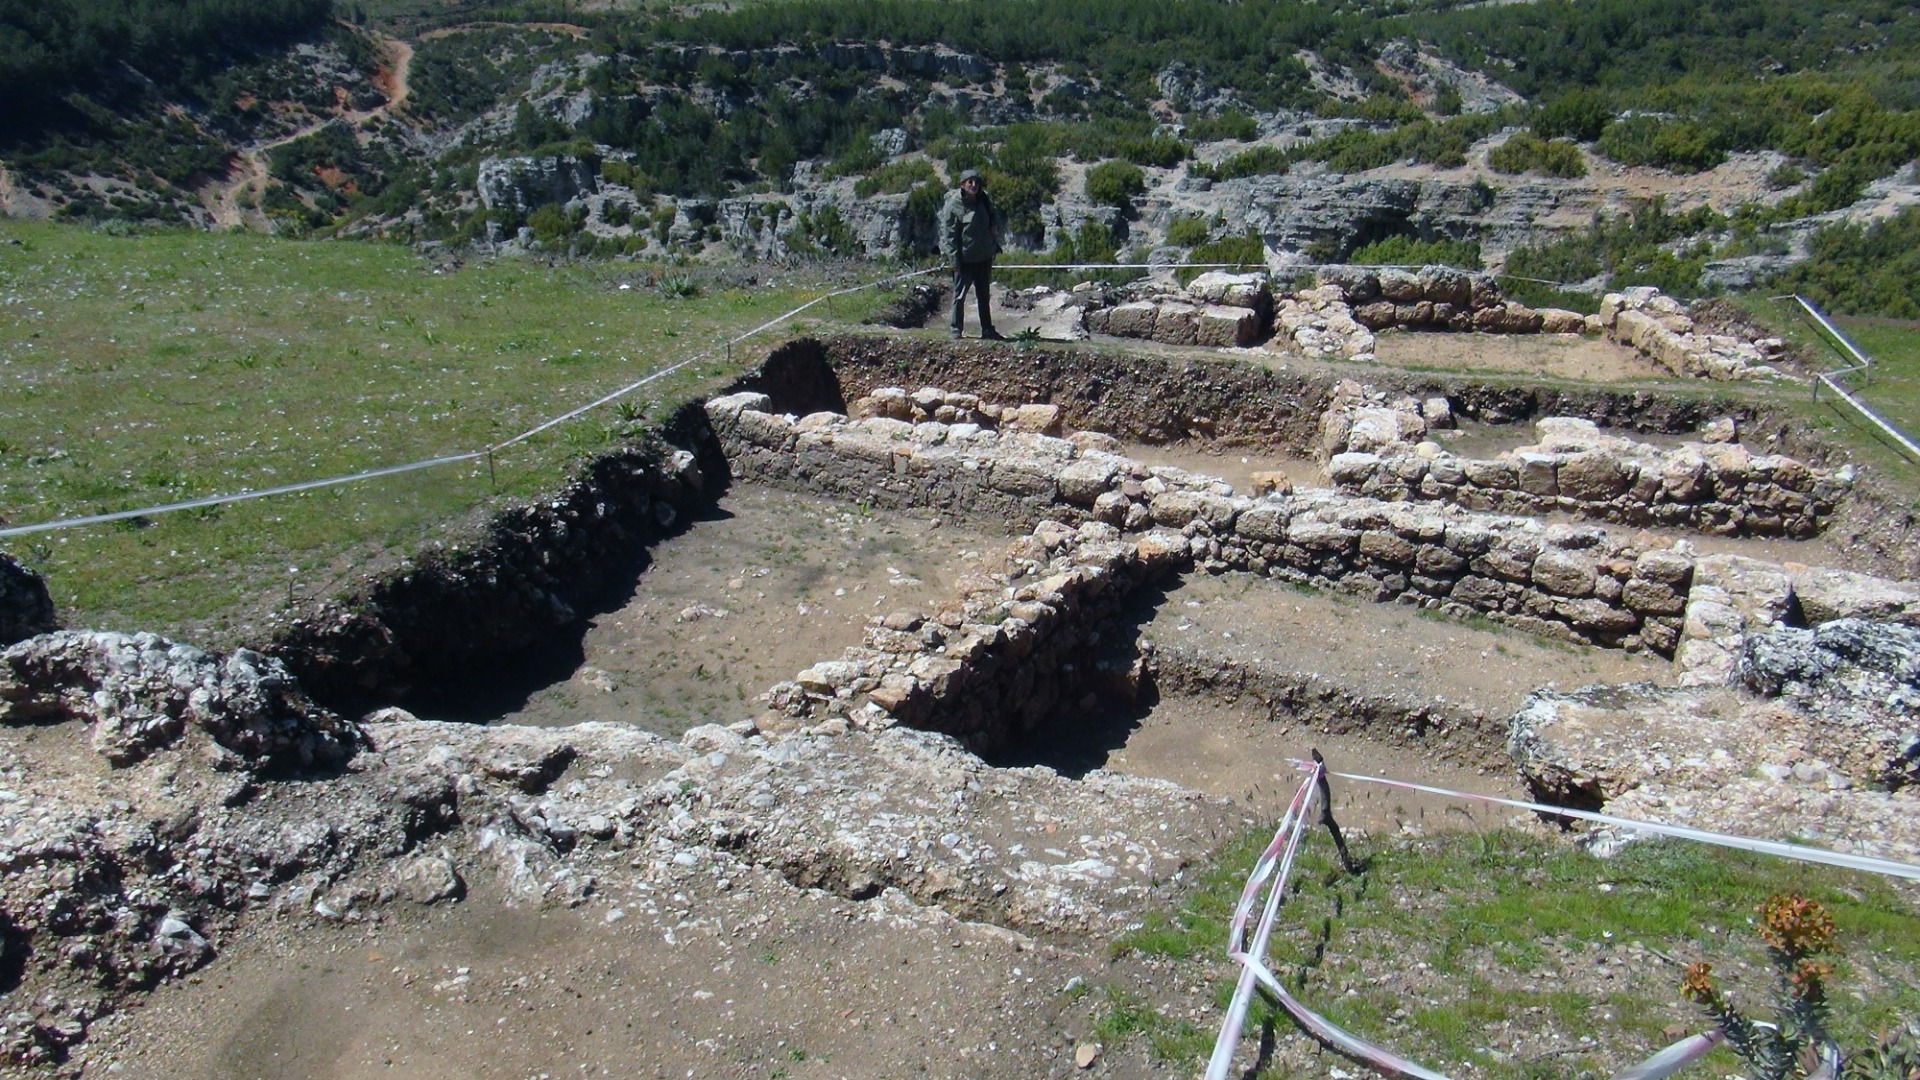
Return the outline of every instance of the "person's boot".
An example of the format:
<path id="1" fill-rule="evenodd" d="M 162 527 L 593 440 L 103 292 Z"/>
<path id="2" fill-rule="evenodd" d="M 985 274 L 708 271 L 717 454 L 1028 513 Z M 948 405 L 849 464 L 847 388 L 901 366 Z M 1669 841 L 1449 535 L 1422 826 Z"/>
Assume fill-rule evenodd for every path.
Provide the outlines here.
<path id="1" fill-rule="evenodd" d="M 1006 341 L 1008 339 L 994 328 L 990 326 L 983 329 L 980 336 L 983 340 L 996 341 Z"/>

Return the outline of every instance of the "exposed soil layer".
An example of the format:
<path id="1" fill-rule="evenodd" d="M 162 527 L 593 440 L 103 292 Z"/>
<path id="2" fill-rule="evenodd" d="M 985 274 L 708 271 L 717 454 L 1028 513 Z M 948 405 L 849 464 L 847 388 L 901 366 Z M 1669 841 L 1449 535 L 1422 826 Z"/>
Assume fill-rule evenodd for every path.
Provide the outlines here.
<path id="1" fill-rule="evenodd" d="M 524 705 L 499 717 L 502 722 L 562 726 L 595 719 L 629 723 L 669 736 L 701 723 L 728 723 L 753 717 L 758 695 L 777 682 L 860 641 L 869 617 L 901 610 L 924 612 L 955 594 L 955 581 L 973 558 L 1003 549 L 1008 540 L 931 514 L 877 513 L 813 496 L 736 483 L 708 516 L 688 531 L 655 547 L 650 565 L 638 576 L 630 602 L 587 620 L 579 665 L 565 680 L 534 692 Z"/>
<path id="2" fill-rule="evenodd" d="M 1644 381 L 1661 375 L 1650 361 L 1631 348 L 1602 338 L 1579 335 L 1544 335 L 1518 336 L 1470 333 L 1413 332 L 1396 330 L 1377 334 L 1375 353 L 1382 367 L 1407 372 L 1426 370 L 1456 373 L 1484 373 L 1600 383 Z"/>

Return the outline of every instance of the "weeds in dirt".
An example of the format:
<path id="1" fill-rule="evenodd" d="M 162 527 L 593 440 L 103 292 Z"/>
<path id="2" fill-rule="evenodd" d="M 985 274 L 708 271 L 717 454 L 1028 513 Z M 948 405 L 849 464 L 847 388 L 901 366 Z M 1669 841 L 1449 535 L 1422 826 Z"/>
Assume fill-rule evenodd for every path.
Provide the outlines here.
<path id="1" fill-rule="evenodd" d="M 1339 1024 L 1434 1068 L 1469 1068 L 1488 1078 L 1601 1074 L 1642 1058 L 1698 1024 L 1671 992 L 1679 965 L 1704 954 L 1718 956 L 1742 1000 L 1764 991 L 1757 978 L 1769 965 L 1744 930 L 1762 898 L 1785 890 L 1816 899 L 1844 931 L 1846 956 L 1832 958 L 1834 983 L 1866 1000 L 1833 1022 L 1835 1037 L 1854 1045 L 1879 1045 L 1920 1009 L 1920 916 L 1883 880 L 1677 842 L 1641 842 L 1604 861 L 1554 840 L 1506 829 L 1388 841 L 1367 852 L 1364 876 L 1346 875 L 1324 833 L 1309 833 L 1270 953 L 1271 967 L 1306 1003 Z M 1266 836 L 1252 834 L 1233 841 L 1181 902 L 1114 941 L 1112 951 L 1201 966 L 1212 974 L 1215 1008 L 1226 1007 L 1235 971 L 1224 960 L 1227 919 Z M 1274 1003 L 1260 999 L 1247 1023 L 1249 1033 L 1270 1021 L 1282 1032 L 1294 1027 Z M 1721 1049 L 1700 1068 L 1732 1071 L 1732 1054 Z M 1136 1001 L 1114 1023 L 1143 1012 Z"/>

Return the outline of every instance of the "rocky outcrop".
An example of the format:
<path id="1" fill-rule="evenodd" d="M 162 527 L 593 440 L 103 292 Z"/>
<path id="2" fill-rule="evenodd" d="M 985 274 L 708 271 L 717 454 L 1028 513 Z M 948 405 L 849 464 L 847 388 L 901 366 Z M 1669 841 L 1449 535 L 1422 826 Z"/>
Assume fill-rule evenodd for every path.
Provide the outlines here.
<path id="1" fill-rule="evenodd" d="M 1871 784 L 1897 790 L 1920 783 L 1920 627 L 1849 618 L 1822 623 L 1811 629 L 1784 627 L 1749 638 L 1738 669 L 1739 682 L 1757 695 L 1789 701 L 1833 734 L 1824 752 L 1843 772 Z"/>
<path id="2" fill-rule="evenodd" d="M 51 631 L 57 626 L 55 610 L 44 579 L 6 552 L 0 552 L 0 648 L 34 635 Z"/>
<path id="3" fill-rule="evenodd" d="M 164 747 L 98 785 L 87 762 L 51 751 L 61 728 L 43 728 L 32 742 L 0 728 L 0 931 L 17 975 L 0 1051 L 17 1064 L 60 1061 L 96 1021 L 156 984 L 193 972 L 257 926 L 299 934 L 318 923 L 376 926 L 396 903 L 447 903 L 472 890 L 488 905 L 599 907 L 604 921 L 629 920 L 670 941 L 687 927 L 675 893 L 745 894 L 750 906 L 789 904 L 799 890 L 823 890 L 892 918 L 968 918 L 1003 934 L 1114 933 L 1168 896 L 1166 882 L 1213 849 L 1215 832 L 1238 820 L 1227 806 L 1163 782 L 1096 773 L 1074 782 L 1045 769 L 993 769 L 946 737 L 904 729 L 770 739 L 711 725 L 670 741 L 626 725 L 585 724 L 561 730 L 423 722 L 394 711 L 369 727 L 370 743 L 339 776 L 293 781 L 237 774 L 183 742 Z M 1054 836 L 1061 822 L 1074 823 L 1076 841 Z"/>
<path id="4" fill-rule="evenodd" d="M 92 747 L 116 766 L 128 766 L 176 743 L 191 730 L 203 734 L 239 768 L 276 771 L 301 771 L 341 763 L 360 742 L 359 729 L 314 704 L 280 662 L 243 648 L 223 657 L 149 634 L 62 631 L 34 638 L 0 652 L 0 722 L 14 725 L 82 720 L 92 725 Z"/>
<path id="5" fill-rule="evenodd" d="M 1743 684 L 1710 688 L 1592 687 L 1570 692 L 1537 691 L 1510 722 L 1509 749 L 1534 794 L 1545 802 L 1750 836 L 1792 838 L 1839 850 L 1914 861 L 1920 854 L 1920 789 L 1913 786 L 1920 733 L 1915 724 L 1916 664 L 1920 664 L 1920 636 L 1908 628 L 1847 619 L 1810 629 L 1778 629 L 1750 640 L 1742 662 Z M 1588 841 L 1604 851 L 1632 838 L 1631 832 L 1604 827 L 1588 833 Z"/>
<path id="6" fill-rule="evenodd" d="M 597 162 L 569 156 L 557 156 L 486 158 L 479 163 L 476 184 L 477 193 L 483 206 L 490 210 L 507 210 L 524 216 L 543 204 L 563 204 L 598 190 L 599 168 Z"/>
<path id="7" fill-rule="evenodd" d="M 1786 377 L 1784 373 L 1772 364 L 1786 357 L 1789 346 L 1780 338 L 1768 337 L 1751 340 L 1730 335 L 1698 332 L 1694 321 L 1678 302 L 1649 287 L 1640 287 L 1604 297 L 1598 321 L 1610 339 L 1635 348 L 1662 370 L 1677 376 L 1725 380 Z"/>

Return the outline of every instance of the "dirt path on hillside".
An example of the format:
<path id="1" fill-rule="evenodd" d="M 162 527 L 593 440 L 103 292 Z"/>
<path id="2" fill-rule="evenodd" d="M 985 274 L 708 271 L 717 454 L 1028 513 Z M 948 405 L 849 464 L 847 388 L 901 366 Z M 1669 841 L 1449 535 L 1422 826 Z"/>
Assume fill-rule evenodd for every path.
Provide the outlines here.
<path id="1" fill-rule="evenodd" d="M 269 177 L 266 160 L 273 150 L 313 134 L 339 119 L 358 127 L 401 108 L 409 96 L 413 46 L 397 38 L 374 35 L 385 60 L 372 77 L 373 84 L 386 95 L 386 102 L 369 110 L 347 110 L 313 122 L 286 135 L 242 148 L 236 152 L 225 177 L 217 184 L 201 190 L 200 197 L 215 227 L 267 230 L 270 223 L 256 206 Z M 254 206 L 242 207 L 243 197 L 250 195 Z"/>

